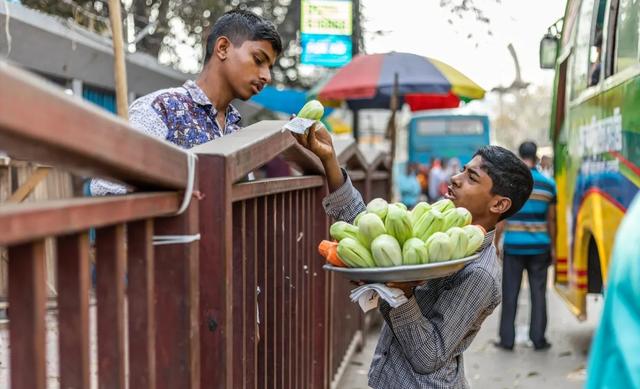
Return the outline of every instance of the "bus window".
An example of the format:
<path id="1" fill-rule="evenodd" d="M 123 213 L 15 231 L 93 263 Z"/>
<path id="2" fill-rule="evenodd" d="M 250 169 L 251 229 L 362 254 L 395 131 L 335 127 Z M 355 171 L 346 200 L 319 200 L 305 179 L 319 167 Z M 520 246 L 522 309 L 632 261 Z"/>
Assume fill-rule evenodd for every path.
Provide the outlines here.
<path id="1" fill-rule="evenodd" d="M 594 15 L 594 22 L 591 37 L 591 42 L 589 62 L 589 79 L 588 85 L 591 86 L 599 84 L 602 66 L 602 60 L 601 56 L 603 39 L 603 35 L 604 19 L 607 1 L 608 0 L 600 0 L 597 5 L 596 13 Z"/>
<path id="2" fill-rule="evenodd" d="M 621 71 L 638 63 L 639 26 L 640 0 L 620 0 L 617 25 L 616 40 L 615 73 Z"/>
<path id="3" fill-rule="evenodd" d="M 426 120 L 419 120 L 417 126 L 417 133 L 422 136 L 435 135 L 480 135 L 484 133 L 484 126 L 482 120 L 470 119 L 451 119 L 447 120 L 439 119 L 430 119 Z"/>
<path id="4" fill-rule="evenodd" d="M 479 120 L 455 120 L 449 122 L 449 125 L 447 131 L 448 134 L 457 135 L 478 135 L 484 133 L 483 123 Z"/>
<path id="5" fill-rule="evenodd" d="M 595 0 L 584 0 L 580 8 L 579 14 L 574 58 L 572 60 L 572 79 L 571 98 L 573 99 L 577 97 L 579 93 L 586 89 L 589 74 L 589 59 L 590 53 L 593 15 Z"/>
<path id="6" fill-rule="evenodd" d="M 446 129 L 447 125 L 445 120 L 437 119 L 432 120 L 419 120 L 417 124 L 417 133 L 420 135 L 436 135 L 440 134 L 441 135 L 446 133 Z"/>

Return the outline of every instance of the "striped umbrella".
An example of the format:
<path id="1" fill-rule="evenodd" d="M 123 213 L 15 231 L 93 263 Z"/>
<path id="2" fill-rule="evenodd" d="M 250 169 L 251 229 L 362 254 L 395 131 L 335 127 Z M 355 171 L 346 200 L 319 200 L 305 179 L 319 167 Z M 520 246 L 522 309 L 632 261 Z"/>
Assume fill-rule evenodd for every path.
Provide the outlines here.
<path id="1" fill-rule="evenodd" d="M 458 107 L 461 101 L 467 102 L 474 99 L 482 99 L 485 93 L 483 89 L 467 77 L 452 67 L 440 61 L 409 53 L 392 53 L 357 56 L 347 65 L 339 70 L 318 92 L 319 99 L 325 101 L 346 100 L 351 109 L 370 108 L 389 108 L 390 100 L 393 91 L 394 75 L 398 74 L 398 97 L 414 110 Z"/>

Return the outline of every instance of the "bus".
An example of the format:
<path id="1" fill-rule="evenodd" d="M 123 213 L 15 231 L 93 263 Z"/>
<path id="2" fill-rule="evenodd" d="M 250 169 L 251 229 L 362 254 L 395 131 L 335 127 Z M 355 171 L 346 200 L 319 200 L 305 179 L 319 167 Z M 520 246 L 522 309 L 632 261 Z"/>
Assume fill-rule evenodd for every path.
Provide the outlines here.
<path id="1" fill-rule="evenodd" d="M 640 86 L 639 33 L 640 0 L 569 0 L 563 18 L 543 38 L 540 45 L 540 67 L 555 69 L 554 91 L 550 131 L 554 149 L 554 169 L 558 192 L 555 287 L 573 313 L 581 320 L 587 319 L 586 299 L 587 293 L 601 293 L 606 281 L 616 231 L 640 185 Z"/>
<path id="2" fill-rule="evenodd" d="M 408 126 L 408 161 L 424 164 L 429 164 L 433 158 L 445 159 L 458 158 L 463 165 L 469 161 L 477 149 L 490 143 L 490 132 L 489 119 L 486 115 L 468 114 L 453 110 L 439 110 L 435 111 L 421 111 L 413 113 Z"/>

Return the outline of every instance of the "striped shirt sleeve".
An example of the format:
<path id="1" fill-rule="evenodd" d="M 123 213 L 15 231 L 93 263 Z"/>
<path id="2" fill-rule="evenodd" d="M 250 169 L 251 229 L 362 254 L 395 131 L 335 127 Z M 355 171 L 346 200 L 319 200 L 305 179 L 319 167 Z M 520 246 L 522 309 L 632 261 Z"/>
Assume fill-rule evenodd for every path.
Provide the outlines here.
<path id="1" fill-rule="evenodd" d="M 344 184 L 335 191 L 327 196 L 323 200 L 323 206 L 327 215 L 331 217 L 335 220 L 339 220 L 352 223 L 358 214 L 366 210 L 365 204 L 359 191 L 354 188 L 348 175 L 344 169 L 341 170 L 344 178 Z"/>

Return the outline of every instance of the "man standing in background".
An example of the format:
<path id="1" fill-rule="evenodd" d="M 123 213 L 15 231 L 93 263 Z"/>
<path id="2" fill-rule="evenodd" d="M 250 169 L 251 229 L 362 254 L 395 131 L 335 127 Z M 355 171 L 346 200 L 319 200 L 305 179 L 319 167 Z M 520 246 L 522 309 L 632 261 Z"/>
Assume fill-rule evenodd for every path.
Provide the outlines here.
<path id="1" fill-rule="evenodd" d="M 496 243 L 500 243 L 500 238 L 504 230 L 502 290 L 502 304 L 499 334 L 500 340 L 496 343 L 497 347 L 508 350 L 513 350 L 515 339 L 515 321 L 519 291 L 521 286 L 523 270 L 527 270 L 531 299 L 531 316 L 529 336 L 536 350 L 545 350 L 552 346 L 545 337 L 547 321 L 546 292 L 548 266 L 555 262 L 555 241 L 556 229 L 555 220 L 556 188 L 554 180 L 546 177 L 536 168 L 537 158 L 537 145 L 532 142 L 523 142 L 519 148 L 519 155 L 531 170 L 534 182 L 533 190 L 529 199 L 519 212 L 498 225 L 496 232 Z"/>

